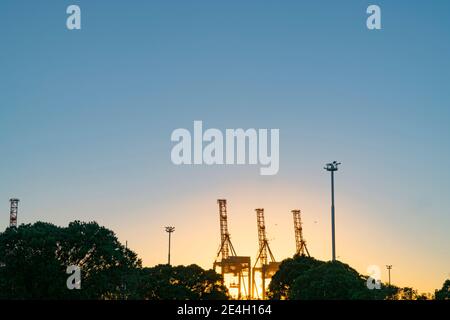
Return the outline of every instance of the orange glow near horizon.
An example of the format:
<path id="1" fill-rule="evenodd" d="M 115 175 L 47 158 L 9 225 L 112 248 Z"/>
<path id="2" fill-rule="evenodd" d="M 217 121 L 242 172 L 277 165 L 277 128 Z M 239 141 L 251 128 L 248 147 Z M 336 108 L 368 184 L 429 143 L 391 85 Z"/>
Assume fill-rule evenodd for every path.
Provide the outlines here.
<path id="1" fill-rule="evenodd" d="M 166 204 L 159 208 L 144 208 L 136 215 L 145 216 L 144 212 L 160 210 L 161 214 L 152 216 L 126 228 L 122 225 L 116 229 L 121 231 L 119 235 L 122 242 L 128 241 L 129 247 L 141 257 L 145 266 L 167 263 L 167 236 L 162 226 L 174 225 L 176 230 L 172 237 L 172 264 L 196 264 L 207 269 L 211 268 L 216 255 L 220 241 L 218 208 L 216 201 L 220 197 L 228 200 L 228 225 L 232 242 L 238 255 L 251 256 L 253 266 L 258 248 L 255 208 L 262 206 L 265 210 L 266 229 L 271 248 L 278 262 L 294 255 L 295 249 L 294 231 L 291 210 L 299 208 L 302 212 L 303 231 L 310 254 L 317 259 L 327 261 L 331 259 L 329 208 L 329 199 L 301 189 L 296 186 L 280 186 L 268 188 L 261 184 L 253 185 L 240 184 L 239 187 L 228 185 L 225 192 L 217 194 L 213 187 Z M 345 198 L 341 195 L 337 203 L 336 216 L 337 259 L 348 264 L 362 274 L 367 274 L 367 268 L 371 265 L 377 265 L 381 268 L 383 282 L 387 282 L 386 264 L 393 264 L 392 274 L 393 284 L 400 286 L 411 286 L 422 292 L 431 292 L 441 287 L 446 275 L 445 262 L 431 258 L 427 261 L 436 261 L 433 265 L 417 262 L 416 254 L 408 251 L 408 243 L 398 241 L 395 233 L 383 226 L 383 222 L 376 219 L 367 220 L 367 215 L 363 215 L 364 205 L 356 202 L 351 198 Z M 432 253 L 424 249 L 421 255 L 431 257 Z"/>

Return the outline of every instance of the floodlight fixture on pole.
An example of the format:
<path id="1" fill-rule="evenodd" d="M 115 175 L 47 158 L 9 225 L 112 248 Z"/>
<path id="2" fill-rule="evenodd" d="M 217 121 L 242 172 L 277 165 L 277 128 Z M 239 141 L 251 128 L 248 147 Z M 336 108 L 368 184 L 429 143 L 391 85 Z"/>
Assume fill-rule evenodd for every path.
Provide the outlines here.
<path id="1" fill-rule="evenodd" d="M 386 265 L 386 267 L 388 271 L 388 279 L 389 287 L 391 287 L 391 273 L 392 265 Z"/>
<path id="2" fill-rule="evenodd" d="M 170 265 L 171 251 L 171 232 L 172 234 L 175 230 L 175 227 L 171 226 L 167 226 L 166 225 L 165 230 L 169 235 L 168 252 L 168 265 Z"/>
<path id="3" fill-rule="evenodd" d="M 336 257 L 335 238 L 335 217 L 334 196 L 334 172 L 338 170 L 338 166 L 342 163 L 338 163 L 337 161 L 333 161 L 332 163 L 327 163 L 324 169 L 330 172 L 331 172 L 331 198 L 332 202 L 331 209 L 331 214 L 332 236 L 332 261 L 336 261 Z"/>

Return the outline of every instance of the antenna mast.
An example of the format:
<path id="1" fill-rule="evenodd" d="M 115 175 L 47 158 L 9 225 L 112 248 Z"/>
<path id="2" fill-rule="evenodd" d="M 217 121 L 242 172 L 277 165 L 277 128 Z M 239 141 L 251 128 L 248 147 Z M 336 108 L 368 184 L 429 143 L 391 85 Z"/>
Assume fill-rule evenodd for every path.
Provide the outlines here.
<path id="1" fill-rule="evenodd" d="M 11 200 L 10 198 L 10 227 L 16 227 L 17 225 L 18 206 L 18 204 L 20 200 L 16 198 L 12 198 Z"/>

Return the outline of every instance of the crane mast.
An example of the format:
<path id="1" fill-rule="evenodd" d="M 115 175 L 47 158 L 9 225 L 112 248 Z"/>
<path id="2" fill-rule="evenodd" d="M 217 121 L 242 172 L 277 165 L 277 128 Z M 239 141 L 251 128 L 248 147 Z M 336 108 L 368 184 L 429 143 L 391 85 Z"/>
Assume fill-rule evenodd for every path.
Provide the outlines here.
<path id="1" fill-rule="evenodd" d="M 264 210 L 262 209 L 256 209 L 257 217 L 258 241 L 259 239 L 259 258 L 261 266 L 267 264 L 267 246 L 266 244 L 268 243 L 266 235 L 265 223 L 264 218 Z"/>
<path id="2" fill-rule="evenodd" d="M 221 243 L 221 247 L 222 260 L 228 258 L 229 256 L 229 237 L 228 228 L 227 215 L 226 200 L 224 199 L 220 199 L 218 200 L 219 208 L 220 223 Z"/>
<path id="3" fill-rule="evenodd" d="M 255 209 L 257 217 L 257 226 L 258 234 L 259 250 L 258 255 L 256 259 L 252 274 L 253 281 L 252 290 L 252 295 L 255 299 L 255 291 L 256 293 L 256 298 L 260 298 L 258 287 L 255 276 L 256 272 L 260 273 L 261 283 L 261 298 L 265 300 L 266 280 L 270 280 L 273 275 L 275 274 L 279 267 L 279 262 L 276 262 L 271 250 L 269 244 L 267 237 L 265 224 L 264 213 L 264 209 L 260 208 Z"/>
<path id="4" fill-rule="evenodd" d="M 293 217 L 294 223 L 295 236 L 296 246 L 296 255 L 303 256 L 307 255 L 309 257 L 310 255 L 306 245 L 306 242 L 303 237 L 302 228 L 301 215 L 301 211 L 299 210 L 292 210 Z"/>
<path id="5" fill-rule="evenodd" d="M 227 203 L 225 199 L 218 199 L 220 228 L 221 241 L 213 267 L 214 271 L 219 267 L 223 282 L 225 285 L 225 275 L 229 278 L 231 277 L 232 282 L 228 284 L 229 289 L 232 289 L 237 292 L 237 299 L 250 298 L 251 274 L 251 259 L 247 256 L 239 256 L 237 255 L 230 238 L 230 234 L 228 230 L 227 207 Z"/>

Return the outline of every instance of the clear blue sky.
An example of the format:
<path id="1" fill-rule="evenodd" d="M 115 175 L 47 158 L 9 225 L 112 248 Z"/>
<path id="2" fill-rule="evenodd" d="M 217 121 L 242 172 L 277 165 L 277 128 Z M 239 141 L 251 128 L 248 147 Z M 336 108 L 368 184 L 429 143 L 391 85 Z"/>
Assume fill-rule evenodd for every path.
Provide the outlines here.
<path id="1" fill-rule="evenodd" d="M 20 197 L 19 223 L 46 221 L 64 225 L 73 220 L 96 220 L 113 229 L 150 264 L 165 262 L 165 237 L 160 226 L 170 223 L 178 227 L 174 238 L 188 247 L 174 247 L 174 263 L 197 262 L 208 267 L 219 240 L 215 198 L 226 196 L 238 208 L 238 199 L 248 200 L 233 217 L 236 246 L 253 257 L 257 247 L 254 213 L 249 208 L 274 206 L 271 217 L 276 252 L 281 259 L 291 254 L 292 233 L 280 228 L 283 224 L 292 229 L 288 208 L 310 209 L 304 225 L 313 255 L 329 260 L 329 178 L 322 168 L 325 161 L 340 160 L 343 164 L 337 178 L 338 255 L 364 273 L 366 265 L 391 263 L 405 277 L 399 283 L 429 290 L 441 285 L 450 272 L 450 196 L 450 1 L 164 1 L 0 1 L 0 189 L 1 227 L 7 227 L 9 197 Z M 175 167 L 170 160 L 170 133 L 177 128 L 192 128 L 193 120 L 203 120 L 206 128 L 280 128 L 280 172 L 275 177 L 260 177 L 258 167 Z M 370 31 L 365 27 L 367 5 L 375 3 L 382 7 L 382 31 Z M 66 30 L 66 7 L 71 4 L 81 5 L 82 31 Z M 192 248 L 208 239 L 204 254 L 189 249 L 193 228 L 204 240 L 192 238 Z"/>

